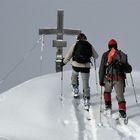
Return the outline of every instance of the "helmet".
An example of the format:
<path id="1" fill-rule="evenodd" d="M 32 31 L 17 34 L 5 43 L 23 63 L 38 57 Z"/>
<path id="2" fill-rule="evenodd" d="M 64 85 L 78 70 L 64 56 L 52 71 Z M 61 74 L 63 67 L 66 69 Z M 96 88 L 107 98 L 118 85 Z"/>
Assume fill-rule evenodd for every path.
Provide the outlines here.
<path id="1" fill-rule="evenodd" d="M 87 38 L 85 34 L 83 33 L 79 33 L 77 36 L 77 40 L 87 40 Z"/>
<path id="2" fill-rule="evenodd" d="M 113 48 L 117 49 L 117 41 L 115 39 L 111 39 L 110 41 L 109 39 L 108 46 L 109 49 Z"/>

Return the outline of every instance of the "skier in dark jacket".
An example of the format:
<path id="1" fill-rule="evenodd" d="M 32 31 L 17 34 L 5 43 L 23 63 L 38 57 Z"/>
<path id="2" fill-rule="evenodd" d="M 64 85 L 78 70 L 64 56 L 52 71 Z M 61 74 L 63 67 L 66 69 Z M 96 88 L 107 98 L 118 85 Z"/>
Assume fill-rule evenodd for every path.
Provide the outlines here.
<path id="1" fill-rule="evenodd" d="M 99 69 L 99 78 L 100 86 L 104 86 L 104 94 L 105 110 L 110 110 L 111 112 L 112 106 L 111 98 L 111 94 L 113 87 L 114 87 L 116 94 L 116 98 L 118 102 L 119 113 L 120 117 L 125 118 L 127 117 L 126 110 L 126 102 L 124 96 L 125 87 L 125 83 L 126 73 L 130 73 L 132 70 L 131 64 L 130 66 L 127 59 L 127 55 L 122 52 L 123 51 L 118 50 L 117 43 L 118 42 L 114 39 L 112 39 L 108 42 L 108 46 L 109 50 L 107 52 L 103 53 Z M 119 60 L 119 61 L 114 59 L 116 59 L 115 56 L 116 55 L 115 52 L 117 51 L 121 53 L 121 57 L 119 58 L 123 59 L 124 63 Z M 112 66 L 111 73 L 109 73 L 110 69 L 109 71 L 110 64 Z M 111 62 L 112 60 L 112 64 Z"/>

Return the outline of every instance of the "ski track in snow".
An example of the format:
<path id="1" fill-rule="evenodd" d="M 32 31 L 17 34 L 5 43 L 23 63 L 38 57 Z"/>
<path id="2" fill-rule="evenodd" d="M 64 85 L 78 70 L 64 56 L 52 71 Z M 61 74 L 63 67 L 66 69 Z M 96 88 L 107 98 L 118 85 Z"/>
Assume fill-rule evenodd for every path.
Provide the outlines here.
<path id="1" fill-rule="evenodd" d="M 73 99 L 72 104 L 73 102 L 74 112 L 76 117 L 77 123 L 78 127 L 77 125 L 78 131 L 78 140 L 96 140 L 96 136 L 95 133 L 92 133 L 96 130 L 96 128 L 94 120 L 92 115 L 94 114 L 90 111 L 92 111 L 91 109 L 89 112 L 84 110 L 83 107 L 83 105 L 81 104 L 83 104 L 81 99 Z M 92 131 L 93 129 L 94 131 Z"/>
<path id="2" fill-rule="evenodd" d="M 108 118 L 103 115 L 102 116 L 103 122 L 103 126 L 106 128 L 110 127 L 112 129 L 117 132 L 120 137 L 121 140 L 139 140 L 140 134 L 140 127 L 134 122 L 130 119 L 128 120 L 128 124 L 126 125 L 122 123 L 124 122 L 120 123 L 116 120 L 110 117 L 111 118 Z"/>
<path id="3" fill-rule="evenodd" d="M 116 140 L 139 140 L 140 134 L 140 128 L 136 123 L 129 119 L 128 123 L 127 125 L 123 124 L 119 124 L 115 119 L 111 118 L 106 118 L 103 114 L 102 112 L 101 116 L 103 125 L 100 126 L 99 113 L 100 113 L 99 108 L 99 106 L 101 105 L 92 103 L 92 98 L 91 101 L 91 107 L 89 111 L 90 112 L 85 111 L 82 104 L 83 104 L 81 99 L 74 99 L 72 100 L 74 112 L 76 117 L 78 133 L 78 140 L 96 140 L 101 139 L 99 140 L 104 140 L 103 136 L 98 136 L 100 135 L 100 131 L 105 131 L 110 134 L 110 136 L 116 137 Z M 99 98 L 97 95 L 96 98 Z M 91 118 L 90 119 L 90 120 L 87 119 Z M 109 135 L 108 137 L 110 138 Z"/>
<path id="4" fill-rule="evenodd" d="M 140 136 L 140 128 L 137 124 L 130 120 L 129 121 L 127 125 L 121 124 L 123 125 L 116 125 L 116 129 L 118 132 L 118 134 L 119 132 L 121 136 L 122 134 L 122 136 L 124 139 L 124 140 L 128 139 L 126 140 L 138 140 Z"/>

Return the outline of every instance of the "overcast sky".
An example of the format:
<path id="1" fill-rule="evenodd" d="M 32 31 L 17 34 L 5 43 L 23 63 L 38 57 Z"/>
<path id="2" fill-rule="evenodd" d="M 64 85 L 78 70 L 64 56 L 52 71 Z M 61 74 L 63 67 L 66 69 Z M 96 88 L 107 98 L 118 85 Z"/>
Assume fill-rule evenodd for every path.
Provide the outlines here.
<path id="1" fill-rule="evenodd" d="M 56 48 L 52 47 L 52 40 L 57 38 L 54 36 L 49 36 L 45 37 L 45 46 L 43 54 L 42 69 L 42 74 L 40 71 L 40 64 L 41 66 L 40 57 L 40 50 L 41 44 L 38 44 L 34 50 L 30 53 L 28 58 L 26 55 L 35 44 L 40 37 L 38 34 L 38 29 L 46 27 L 47 28 L 56 27 L 57 23 L 57 9 L 64 9 L 64 28 L 80 29 L 86 34 L 88 39 L 93 45 L 99 54 L 100 57 L 97 61 L 97 66 L 99 65 L 101 56 L 103 52 L 107 50 L 107 43 L 110 38 L 115 38 L 118 42 L 118 47 L 128 54 L 128 60 L 133 65 L 133 69 L 140 70 L 140 65 L 137 63 L 140 59 L 139 50 L 140 26 L 140 20 L 139 16 L 140 10 L 140 0 L 58 0 L 60 1 L 52 0 L 0 0 L 0 67 L 0 79 L 2 79 L 18 64 L 22 62 L 17 68 L 8 75 L 3 84 L 0 85 L 1 91 L 16 85 L 31 78 L 41 75 L 55 72 L 55 62 Z M 68 44 L 66 48 L 64 48 L 64 54 L 68 49 L 75 41 L 75 36 L 64 36 L 64 39 L 68 41 Z M 72 69 L 69 63 L 64 69 Z M 27 58 L 24 61 L 23 58 Z"/>

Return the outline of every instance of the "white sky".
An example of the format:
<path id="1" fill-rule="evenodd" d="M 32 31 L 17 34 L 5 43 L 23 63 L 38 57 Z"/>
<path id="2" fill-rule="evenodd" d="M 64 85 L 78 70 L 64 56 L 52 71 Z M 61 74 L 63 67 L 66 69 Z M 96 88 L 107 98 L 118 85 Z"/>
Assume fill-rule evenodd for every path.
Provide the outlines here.
<path id="1" fill-rule="evenodd" d="M 89 41 L 93 44 L 100 56 L 97 62 L 97 66 L 99 65 L 101 56 L 103 52 L 107 50 L 107 41 L 113 37 L 117 39 L 120 48 L 128 54 L 128 58 L 133 67 L 133 69 L 140 70 L 140 67 L 137 63 L 139 59 L 139 45 L 140 27 L 139 29 L 140 21 L 139 17 L 140 9 L 140 4 L 139 0 L 100 0 L 61 0 L 57 3 L 56 0 L 11 0 L 0 0 L 0 19 L 1 23 L 0 28 L 0 63 L 1 67 L 0 72 L 0 80 L 25 56 L 26 52 L 30 50 L 39 38 L 38 33 L 38 28 L 49 27 L 56 27 L 57 23 L 57 9 L 64 9 L 64 27 L 69 28 L 77 29 L 81 29 L 87 36 Z M 37 45 L 37 47 L 23 63 L 15 70 L 8 77 L 5 82 L 1 87 L 1 91 L 5 90 L 20 83 L 36 76 L 55 72 L 55 59 L 56 49 L 52 47 L 52 40 L 56 38 L 56 36 L 51 36 L 45 38 L 45 48 L 43 53 L 42 72 L 40 74 L 40 45 Z M 64 53 L 67 51 L 69 46 L 75 42 L 75 37 L 67 36 L 63 36 L 68 42 L 68 47 L 64 49 Z M 64 69 L 69 69 L 72 67 L 68 64 Z"/>

